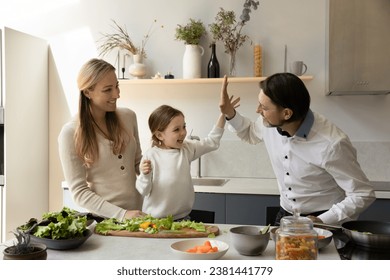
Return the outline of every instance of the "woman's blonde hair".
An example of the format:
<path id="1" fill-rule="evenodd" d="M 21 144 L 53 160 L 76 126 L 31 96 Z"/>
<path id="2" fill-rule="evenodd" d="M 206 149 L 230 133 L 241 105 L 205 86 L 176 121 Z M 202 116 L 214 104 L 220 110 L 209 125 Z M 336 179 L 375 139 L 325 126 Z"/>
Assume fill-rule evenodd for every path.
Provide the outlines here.
<path id="1" fill-rule="evenodd" d="M 77 82 L 80 93 L 79 100 L 79 123 L 74 135 L 76 153 L 81 159 L 86 167 L 90 167 L 99 157 L 99 152 L 96 133 L 94 127 L 94 121 L 90 109 L 90 101 L 85 94 L 87 90 L 93 90 L 97 83 L 111 71 L 115 72 L 115 68 L 109 63 L 100 59 L 91 59 L 82 66 L 78 75 Z M 115 111 L 111 112 L 106 112 L 105 120 L 114 155 L 119 154 L 124 151 L 128 140 L 125 140 L 125 131 Z"/>

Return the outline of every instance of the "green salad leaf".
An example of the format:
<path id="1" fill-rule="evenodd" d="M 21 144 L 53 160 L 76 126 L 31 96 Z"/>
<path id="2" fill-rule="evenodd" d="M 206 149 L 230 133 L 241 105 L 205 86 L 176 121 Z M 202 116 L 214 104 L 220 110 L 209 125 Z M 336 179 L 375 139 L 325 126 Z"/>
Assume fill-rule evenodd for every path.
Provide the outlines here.
<path id="1" fill-rule="evenodd" d="M 188 220 L 184 220 L 176 223 L 171 215 L 164 218 L 156 218 L 148 215 L 141 217 L 136 217 L 131 219 L 127 219 L 120 221 L 114 218 L 104 220 L 96 224 L 95 231 L 100 234 L 106 235 L 110 231 L 115 231 L 126 230 L 132 232 L 136 232 L 140 231 L 145 232 L 151 234 L 155 234 L 162 231 L 168 231 L 177 232 L 184 228 L 191 228 L 197 231 L 201 232 L 205 232 L 206 228 L 204 224 L 195 222 Z"/>
<path id="2" fill-rule="evenodd" d="M 43 214 L 42 217 L 43 221 L 32 231 L 34 236 L 42 238 L 57 239 L 70 239 L 78 237 L 82 237 L 87 228 L 87 216 L 77 216 L 78 212 L 74 210 L 67 207 L 63 207 L 62 211 L 56 212 L 48 212 Z M 26 226 L 21 226 L 21 228 L 27 229 Z"/>

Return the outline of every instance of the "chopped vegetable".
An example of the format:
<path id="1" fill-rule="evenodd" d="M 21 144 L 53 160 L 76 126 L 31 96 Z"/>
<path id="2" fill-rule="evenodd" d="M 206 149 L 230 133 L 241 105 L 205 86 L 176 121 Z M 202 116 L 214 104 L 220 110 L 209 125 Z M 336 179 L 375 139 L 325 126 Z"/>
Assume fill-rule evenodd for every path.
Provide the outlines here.
<path id="1" fill-rule="evenodd" d="M 149 227 L 157 228 L 156 227 L 156 225 L 151 223 L 150 221 L 145 221 L 147 222 L 144 222 L 140 224 L 140 228 L 144 229 L 145 230 Z"/>
<path id="2" fill-rule="evenodd" d="M 173 233 L 180 233 L 183 228 L 189 228 L 194 229 L 199 232 L 206 232 L 206 227 L 203 223 L 199 223 L 188 220 L 183 220 L 179 222 L 174 222 L 172 215 L 165 218 L 155 218 L 149 215 L 142 217 L 138 217 L 130 219 L 125 219 L 124 221 L 120 221 L 114 218 L 104 220 L 98 223 L 95 228 L 95 231 L 100 234 L 106 235 L 110 231 L 115 231 L 126 230 L 132 232 L 137 232 L 142 231 L 151 234 L 155 234 L 162 231 L 169 231 Z"/>
<path id="3" fill-rule="evenodd" d="M 281 236 L 276 243 L 276 260 L 312 260 L 317 259 L 317 255 L 316 238 L 311 236 L 293 236 L 295 237 L 287 236 Z"/>
<path id="4" fill-rule="evenodd" d="M 270 228 L 271 225 L 269 223 L 267 226 L 262 228 L 260 232 L 262 234 L 267 234 L 269 232 Z"/>
<path id="5" fill-rule="evenodd" d="M 191 253 L 198 253 L 202 254 L 207 253 L 211 253 L 218 252 L 218 247 L 214 246 L 214 247 L 212 246 L 210 241 L 206 240 L 203 245 L 197 246 L 195 246 L 186 250 L 186 252 Z"/>

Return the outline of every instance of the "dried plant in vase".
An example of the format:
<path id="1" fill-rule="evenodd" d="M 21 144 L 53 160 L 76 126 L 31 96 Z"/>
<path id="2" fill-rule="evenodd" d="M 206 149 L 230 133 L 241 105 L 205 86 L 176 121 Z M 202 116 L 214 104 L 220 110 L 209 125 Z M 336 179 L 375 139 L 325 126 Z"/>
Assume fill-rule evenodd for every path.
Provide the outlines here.
<path id="1" fill-rule="evenodd" d="M 242 34 L 242 29 L 250 19 L 250 13 L 252 9 L 257 10 L 260 1 L 249 0 L 245 0 L 242 13 L 238 21 L 236 18 L 236 15 L 234 11 L 228 11 L 222 8 L 220 10 L 217 14 L 215 18 L 215 22 L 209 25 L 212 36 L 215 41 L 219 41 L 223 42 L 225 49 L 225 53 L 230 54 L 230 63 L 229 76 L 235 76 L 236 58 L 236 53 L 239 48 L 249 39 L 249 36 Z"/>
<path id="2" fill-rule="evenodd" d="M 126 26 L 121 27 L 115 20 L 112 20 L 115 33 L 102 33 L 103 37 L 97 42 L 101 42 L 101 45 L 99 47 L 99 56 L 104 56 L 109 52 L 116 48 L 123 49 L 127 51 L 133 55 L 140 55 L 144 58 L 146 58 L 146 52 L 145 48 L 148 41 L 150 37 L 154 30 L 153 28 L 157 20 L 153 21 L 148 31 L 144 36 L 139 47 L 134 43 L 127 30 Z M 163 25 L 160 26 L 163 28 Z"/>

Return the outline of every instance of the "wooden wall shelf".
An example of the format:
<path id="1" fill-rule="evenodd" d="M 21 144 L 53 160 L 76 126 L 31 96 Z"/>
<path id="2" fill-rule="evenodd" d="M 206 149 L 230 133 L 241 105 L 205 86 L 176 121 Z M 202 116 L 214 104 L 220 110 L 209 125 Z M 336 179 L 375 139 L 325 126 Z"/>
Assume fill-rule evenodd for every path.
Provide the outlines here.
<path id="1" fill-rule="evenodd" d="M 158 85 L 163 84 L 220 84 L 223 82 L 223 78 L 200 78 L 196 79 L 119 79 L 119 83 L 122 85 L 139 84 Z M 228 79 L 229 83 L 257 83 L 267 78 L 265 77 L 230 77 Z M 313 79 L 313 76 L 301 76 L 300 78 L 304 81 L 308 81 Z"/>

